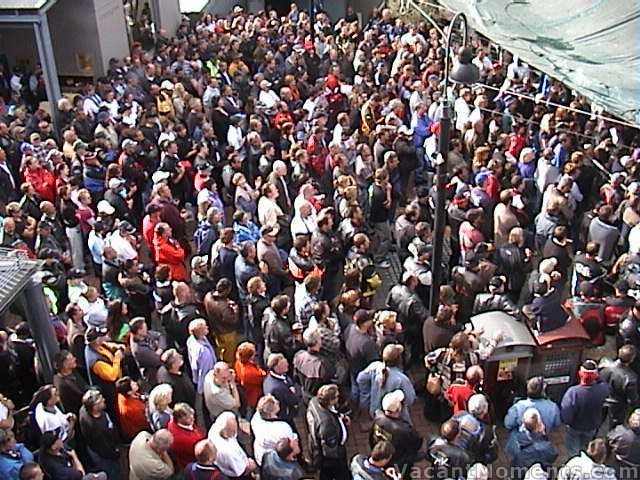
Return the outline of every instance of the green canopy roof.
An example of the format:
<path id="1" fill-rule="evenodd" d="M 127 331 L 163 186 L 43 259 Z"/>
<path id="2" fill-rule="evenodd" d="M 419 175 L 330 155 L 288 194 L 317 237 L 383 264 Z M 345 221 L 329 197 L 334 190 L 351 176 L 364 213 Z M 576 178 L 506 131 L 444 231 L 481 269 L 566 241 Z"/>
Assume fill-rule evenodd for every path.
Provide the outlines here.
<path id="1" fill-rule="evenodd" d="M 442 4 L 454 11 L 465 13 L 472 27 L 507 50 L 519 56 L 521 60 L 563 82 L 607 111 L 617 115 L 634 124 L 640 125 L 640 1 L 634 0 L 441 0 Z"/>

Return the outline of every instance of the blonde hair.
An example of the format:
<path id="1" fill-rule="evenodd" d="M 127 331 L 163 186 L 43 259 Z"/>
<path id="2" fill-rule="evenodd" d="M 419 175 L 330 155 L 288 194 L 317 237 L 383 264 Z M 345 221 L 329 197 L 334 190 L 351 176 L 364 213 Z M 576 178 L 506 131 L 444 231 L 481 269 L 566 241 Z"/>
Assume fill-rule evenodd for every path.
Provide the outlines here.
<path id="1" fill-rule="evenodd" d="M 279 402 L 272 394 L 267 394 L 259 399 L 256 409 L 260 415 L 264 419 L 274 418 L 279 408 Z"/>
<path id="2" fill-rule="evenodd" d="M 374 319 L 375 324 L 380 325 L 386 328 L 390 328 L 396 324 L 397 318 L 397 313 L 393 311 L 387 310 L 384 310 L 376 312 Z"/>
<path id="3" fill-rule="evenodd" d="M 170 384 L 160 384 L 153 388 L 150 393 L 148 399 L 148 404 L 149 412 L 151 413 L 159 410 L 159 405 L 164 399 L 168 399 L 167 406 L 171 402 L 171 398 L 173 393 L 173 389 Z"/>

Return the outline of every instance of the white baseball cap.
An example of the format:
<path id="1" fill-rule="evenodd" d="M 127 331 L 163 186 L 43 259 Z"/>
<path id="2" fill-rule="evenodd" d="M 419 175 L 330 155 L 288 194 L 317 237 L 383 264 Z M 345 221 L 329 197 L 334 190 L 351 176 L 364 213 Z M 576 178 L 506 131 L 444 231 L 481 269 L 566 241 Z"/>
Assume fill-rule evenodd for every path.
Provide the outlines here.
<path id="1" fill-rule="evenodd" d="M 98 213 L 100 213 L 108 215 L 112 215 L 115 211 L 114 207 L 107 201 L 105 200 L 100 200 L 97 205 L 97 209 Z"/>

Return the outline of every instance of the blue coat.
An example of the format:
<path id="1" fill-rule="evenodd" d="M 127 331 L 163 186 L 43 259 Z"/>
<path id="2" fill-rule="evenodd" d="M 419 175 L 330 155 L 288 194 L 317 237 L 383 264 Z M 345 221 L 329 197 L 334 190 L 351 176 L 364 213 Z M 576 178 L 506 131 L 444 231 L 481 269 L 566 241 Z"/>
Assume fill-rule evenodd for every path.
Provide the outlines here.
<path id="1" fill-rule="evenodd" d="M 578 431 L 589 432 L 598 428 L 602 422 L 602 408 L 605 400 L 609 394 L 609 385 L 602 381 L 597 381 L 590 385 L 576 385 L 569 388 L 564 395 L 561 404 L 561 416 L 563 423 Z"/>
<path id="2" fill-rule="evenodd" d="M 516 431 L 512 432 L 506 446 L 506 452 L 510 456 L 513 467 L 521 470 L 512 472 L 514 480 L 524 478 L 527 469 L 538 462 L 543 468 L 551 466 L 556 459 L 558 454 L 555 448 L 545 435 L 534 432 L 530 432 L 523 427 Z"/>
<path id="3" fill-rule="evenodd" d="M 408 410 L 415 400 L 416 396 L 414 388 L 410 380 L 401 369 L 394 367 L 388 368 L 388 376 L 384 385 L 385 386 L 381 386 L 382 374 L 384 365 L 382 361 L 375 361 L 358 374 L 357 379 L 359 391 L 359 402 L 362 408 L 366 408 L 373 419 L 377 410 L 381 410 L 382 406 L 382 398 L 388 393 L 398 389 L 403 391 L 405 398 L 403 404 L 403 418 L 411 423 L 410 415 Z"/>
<path id="4" fill-rule="evenodd" d="M 270 373 L 270 374 L 266 376 L 263 382 L 263 389 L 264 395 L 272 394 L 280 403 L 280 410 L 278 414 L 278 418 L 291 423 L 296 413 L 296 408 L 301 402 L 301 397 L 298 395 L 293 393 L 289 388 L 295 385 L 289 376 L 285 376 L 284 379 L 277 378 Z"/>
<path id="5" fill-rule="evenodd" d="M 3 453 L 0 453 L 0 478 L 4 480 L 18 480 L 20 468 L 26 463 L 33 461 L 33 454 L 21 443 L 17 443 L 15 449 L 18 454 L 16 458 L 13 458 Z"/>
<path id="6" fill-rule="evenodd" d="M 517 430 L 521 425 L 524 412 L 530 408 L 535 408 L 539 413 L 548 433 L 561 425 L 560 410 L 559 406 L 552 400 L 544 398 L 537 399 L 525 398 L 514 403 L 509 409 L 504 420 L 504 425 L 507 430 Z"/>

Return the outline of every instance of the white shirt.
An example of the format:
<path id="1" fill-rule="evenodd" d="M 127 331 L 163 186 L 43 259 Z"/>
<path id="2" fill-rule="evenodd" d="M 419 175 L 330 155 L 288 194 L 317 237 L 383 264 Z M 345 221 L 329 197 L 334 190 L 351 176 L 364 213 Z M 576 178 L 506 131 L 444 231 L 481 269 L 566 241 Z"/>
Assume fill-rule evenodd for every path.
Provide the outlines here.
<path id="1" fill-rule="evenodd" d="M 276 104 L 280 102 L 280 99 L 276 93 L 272 90 L 261 90 L 258 98 L 260 102 L 264 104 L 266 108 L 270 109 L 276 106 Z"/>
<path id="2" fill-rule="evenodd" d="M 560 170 L 549 162 L 542 156 L 537 163 L 537 167 L 536 172 L 534 176 L 536 178 L 536 182 L 538 189 L 543 194 L 548 186 L 558 181 L 560 176 Z"/>
<path id="3" fill-rule="evenodd" d="M 107 242 L 117 253 L 118 257 L 121 261 L 132 260 L 138 257 L 138 252 L 129 241 L 121 236 L 119 231 L 114 231 L 108 238 Z"/>
<path id="4" fill-rule="evenodd" d="M 203 100 L 202 98 L 203 103 L 206 107 L 213 108 L 212 99 L 220 96 L 220 91 L 218 87 L 214 87 L 210 85 L 208 85 L 203 95 Z"/>
<path id="5" fill-rule="evenodd" d="M 571 459 L 562 467 L 558 473 L 558 480 L 615 480 L 616 478 L 613 469 L 604 465 L 595 463 L 592 459 L 587 456 L 585 452 L 581 452 L 580 455 Z"/>
<path id="6" fill-rule="evenodd" d="M 214 463 L 220 469 L 222 473 L 230 477 L 239 477 L 245 472 L 247 465 L 248 457 L 240 445 L 235 437 L 227 439 L 220 436 L 219 432 L 214 431 L 215 423 L 208 435 L 208 439 L 215 445 L 217 452 L 216 459 Z"/>
<path id="7" fill-rule="evenodd" d="M 89 326 L 102 327 L 106 327 L 106 320 L 108 315 L 108 311 L 102 298 L 98 297 L 94 302 L 88 302 L 86 298 L 83 296 L 79 298 L 77 303 L 84 312 L 84 321 Z"/>
<path id="8" fill-rule="evenodd" d="M 264 226 L 266 225 L 273 226 L 277 225 L 278 221 L 278 216 L 283 215 L 282 211 L 275 201 L 267 197 L 263 196 L 260 199 L 258 203 L 258 218 L 261 225 Z"/>
<path id="9" fill-rule="evenodd" d="M 36 407 L 35 412 L 35 420 L 41 432 L 44 433 L 49 431 L 53 431 L 60 428 L 62 433 L 62 441 L 67 438 L 70 426 L 66 416 L 57 406 L 53 406 L 55 411 L 51 412 L 44 409 L 43 403 L 39 403 Z"/>
<path id="10" fill-rule="evenodd" d="M 317 100 L 312 98 L 308 98 L 304 103 L 302 108 L 309 113 L 308 118 L 313 118 L 313 114 L 317 104 Z"/>
<path id="11" fill-rule="evenodd" d="M 100 107 L 106 107 L 108 110 L 111 116 L 115 118 L 119 116 L 119 105 L 116 99 L 113 99 L 111 102 L 107 102 L 104 100 L 101 102 Z"/>
<path id="12" fill-rule="evenodd" d="M 628 239 L 629 243 L 629 253 L 636 253 L 640 252 L 640 223 L 631 229 L 629 235 Z"/>
<path id="13" fill-rule="evenodd" d="M 84 113 L 92 118 L 98 113 L 100 108 L 101 98 L 96 94 L 95 94 L 84 99 L 83 106 Z"/>
<path id="14" fill-rule="evenodd" d="M 90 230 L 88 237 L 88 246 L 92 256 L 93 261 L 98 265 L 102 265 L 102 257 L 104 249 L 105 240 L 100 236 L 96 234 L 94 230 Z"/>
<path id="15" fill-rule="evenodd" d="M 276 445 L 280 440 L 288 438 L 297 438 L 289 424 L 283 421 L 275 420 L 264 420 L 257 411 L 251 419 L 251 427 L 255 438 L 254 443 L 254 455 L 257 463 L 261 466 L 263 455 L 269 451 L 274 451 Z"/>
<path id="16" fill-rule="evenodd" d="M 310 235 L 314 233 L 317 229 L 317 223 L 311 215 L 305 219 L 300 216 L 301 215 L 297 215 L 292 219 L 291 226 L 291 232 L 293 239 L 298 235 Z"/>
<path id="17" fill-rule="evenodd" d="M 227 140 L 230 146 L 232 146 L 236 152 L 241 153 L 242 148 L 244 144 L 245 139 L 242 132 L 241 128 L 233 125 L 232 124 L 229 128 L 227 136 Z"/>
<path id="18" fill-rule="evenodd" d="M 456 115 L 456 123 L 455 125 L 457 130 L 463 132 L 465 124 L 469 121 L 469 117 L 471 113 L 471 109 L 465 100 L 461 96 L 455 100 L 454 106 L 454 110 Z"/>
<path id="19" fill-rule="evenodd" d="M 480 72 L 481 76 L 483 76 L 487 74 L 492 69 L 493 65 L 491 60 L 486 56 L 484 56 L 481 61 L 478 57 L 476 57 L 472 60 L 472 63 L 477 66 Z"/>

